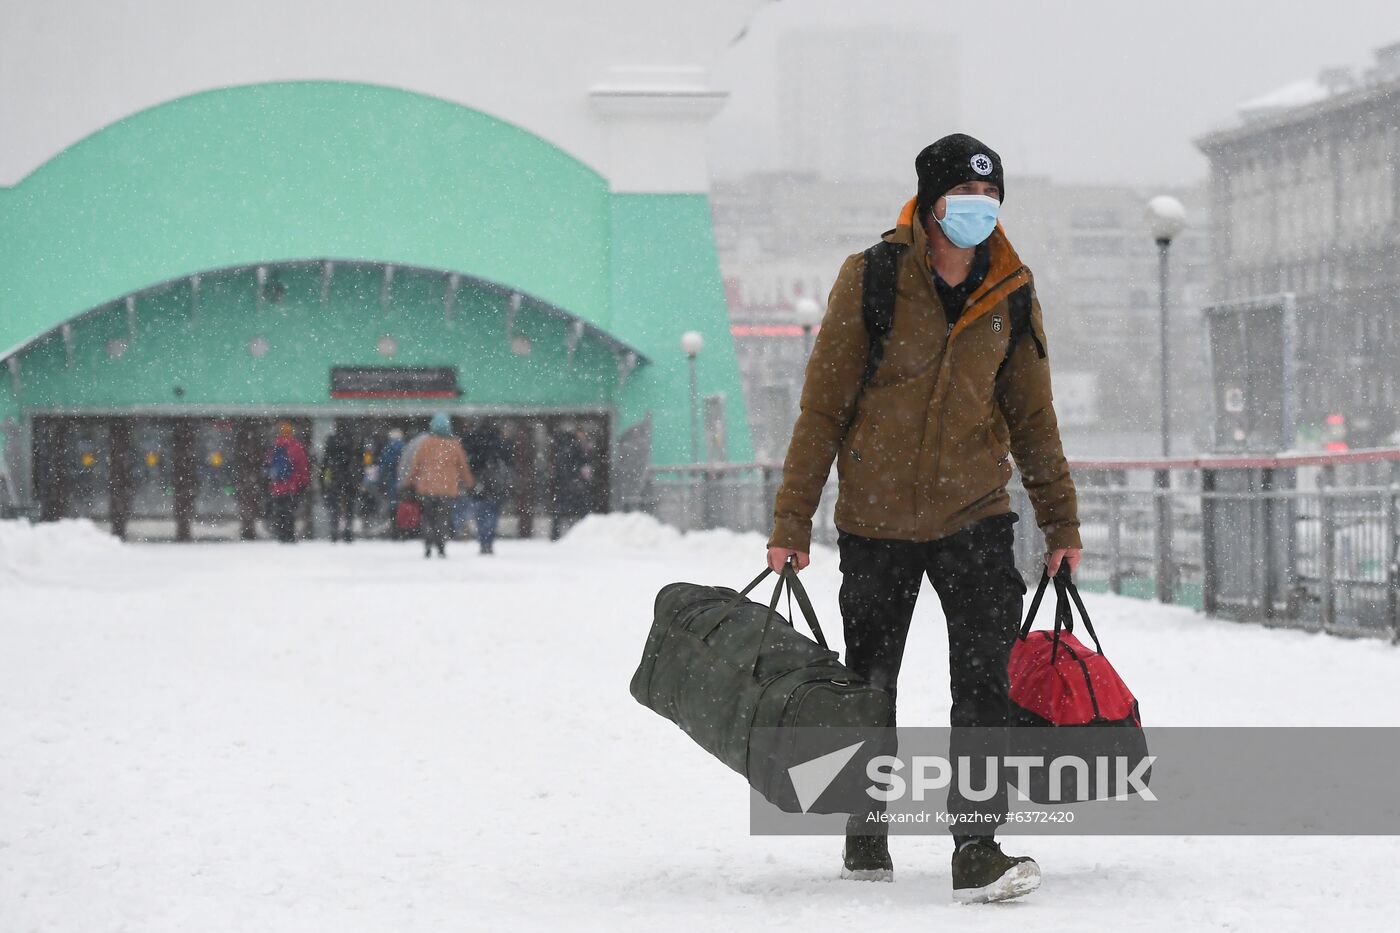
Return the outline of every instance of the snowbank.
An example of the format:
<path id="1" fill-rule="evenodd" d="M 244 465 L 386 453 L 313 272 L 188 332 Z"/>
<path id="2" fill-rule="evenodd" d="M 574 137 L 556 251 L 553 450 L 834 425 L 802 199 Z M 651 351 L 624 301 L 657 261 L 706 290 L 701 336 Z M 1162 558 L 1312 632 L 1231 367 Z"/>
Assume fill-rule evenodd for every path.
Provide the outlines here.
<path id="1" fill-rule="evenodd" d="M 56 522 L 33 524 L 23 520 L 0 521 L 0 576 L 29 577 L 63 577 L 74 573 L 91 557 L 114 554 L 121 549 L 121 542 L 110 534 L 99 529 L 89 520 L 66 519 Z"/>
<path id="2" fill-rule="evenodd" d="M 723 529 L 693 531 L 684 533 L 646 513 L 624 513 L 598 514 L 587 516 L 570 530 L 558 544 L 564 548 L 593 551 L 617 549 L 646 551 L 678 556 L 710 556 L 718 558 L 749 557 L 757 569 L 762 569 L 768 541 L 765 536 L 755 532 L 739 532 Z M 834 559 L 835 551 L 815 544 L 813 552 L 821 557 Z"/>
<path id="3" fill-rule="evenodd" d="M 672 545 L 680 540 L 681 534 L 677 529 L 663 524 L 649 514 L 637 512 L 588 515 L 571 528 L 559 542 L 559 546 L 568 549 L 590 550 L 601 547 L 609 548 L 616 547 L 646 550 Z"/>

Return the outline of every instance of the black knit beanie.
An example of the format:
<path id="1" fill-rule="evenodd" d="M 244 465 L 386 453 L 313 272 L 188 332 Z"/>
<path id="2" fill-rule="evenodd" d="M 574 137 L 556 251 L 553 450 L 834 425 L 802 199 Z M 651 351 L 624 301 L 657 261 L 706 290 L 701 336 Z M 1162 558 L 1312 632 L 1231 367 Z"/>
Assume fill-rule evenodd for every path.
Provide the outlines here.
<path id="1" fill-rule="evenodd" d="M 996 185 L 1000 189 L 1002 202 L 1006 196 L 1002 162 L 998 154 L 979 140 L 964 134 L 952 134 L 939 139 L 922 150 L 915 159 L 918 186 L 917 195 L 921 214 L 956 185 L 970 181 L 982 181 Z"/>

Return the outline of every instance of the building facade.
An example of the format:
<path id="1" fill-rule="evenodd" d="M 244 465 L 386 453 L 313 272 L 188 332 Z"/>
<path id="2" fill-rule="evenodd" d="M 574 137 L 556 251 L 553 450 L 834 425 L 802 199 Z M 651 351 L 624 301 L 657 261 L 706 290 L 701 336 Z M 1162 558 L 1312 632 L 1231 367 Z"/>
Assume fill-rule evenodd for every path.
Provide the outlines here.
<path id="1" fill-rule="evenodd" d="M 752 457 L 713 235 L 702 135 L 726 95 L 707 86 L 707 63 L 743 31 L 759 0 L 734 0 L 667 21 L 668 40 L 619 35 L 616 24 L 640 16 L 644 3 L 616 0 L 577 14 L 530 2 L 503 8 L 447 11 L 415 0 L 407 5 L 460 31 L 463 45 L 429 45 L 417 70 L 355 54 L 356 45 L 422 29 L 413 17 L 343 16 L 330 25 L 312 11 L 278 12 L 280 29 L 250 50 L 217 46 L 168 68 L 162 36 L 236 33 L 244 13 L 211 3 L 171 5 L 161 34 L 134 29 L 126 43 L 112 43 L 100 25 L 32 11 L 27 29 L 0 30 L 1 67 L 37 81 L 84 53 L 94 87 L 64 88 L 71 75 L 54 75 L 53 91 L 7 102 L 7 127 L 27 130 L 0 167 L 0 415 L 8 503 L 51 517 L 82 514 L 124 528 L 132 520 L 156 522 L 183 539 L 213 527 L 248 531 L 267 433 L 277 421 L 291 421 L 314 449 L 338 417 L 369 439 L 394 426 L 415 429 L 435 410 L 447 410 L 463 429 L 487 421 L 515 436 L 524 510 L 549 507 L 555 441 L 582 433 L 602 462 L 592 507 L 605 507 L 644 466 L 690 460 L 689 369 L 678 338 L 690 329 L 706 337 L 698 390 L 717 404 L 728 457 Z M 527 46 L 533 56 L 571 49 L 567 63 L 526 82 L 502 80 Z M 312 33 L 326 40 L 302 59 L 285 53 Z M 119 52 L 124 65 L 104 76 L 102 62 Z"/>
<path id="2" fill-rule="evenodd" d="M 1378 51 L 1374 65 L 1360 74 L 1337 68 L 1242 106 L 1238 125 L 1203 136 L 1196 143 L 1211 163 L 1213 299 L 1222 303 L 1237 303 L 1293 295 L 1294 358 L 1297 440 L 1307 447 L 1343 432 L 1350 447 L 1390 444 L 1400 426 L 1396 411 L 1400 363 L 1400 266 L 1400 159 L 1400 44 Z"/>

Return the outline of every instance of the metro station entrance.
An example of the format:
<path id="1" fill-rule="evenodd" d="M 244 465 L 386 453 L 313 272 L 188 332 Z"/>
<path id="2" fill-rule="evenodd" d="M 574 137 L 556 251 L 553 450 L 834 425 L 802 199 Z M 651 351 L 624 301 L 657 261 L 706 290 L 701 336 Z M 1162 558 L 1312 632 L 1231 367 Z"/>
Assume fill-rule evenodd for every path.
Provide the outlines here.
<path id="1" fill-rule="evenodd" d="M 360 535 L 388 535 L 392 518 L 387 513 L 385 491 L 392 480 L 377 474 L 378 456 L 396 428 L 408 439 L 427 430 L 428 417 L 412 415 L 259 418 L 102 416 L 36 416 L 33 422 L 31 458 L 34 495 L 41 520 L 82 517 L 107 526 L 117 537 L 146 540 L 251 540 L 268 536 L 265 524 L 268 495 L 264 464 L 278 425 L 288 421 L 311 459 L 312 486 L 299 507 L 298 534 L 304 538 L 324 534 L 325 523 L 317 474 L 321 451 L 336 422 L 347 427 L 364 455 L 367 469 L 357 510 Z M 469 461 L 474 458 L 473 446 L 491 443 L 507 466 L 508 489 L 501 507 L 500 534 L 515 537 L 554 536 L 583 515 L 608 509 L 610 474 L 609 414 L 601 413 L 454 417 L 454 432 L 465 440 Z"/>

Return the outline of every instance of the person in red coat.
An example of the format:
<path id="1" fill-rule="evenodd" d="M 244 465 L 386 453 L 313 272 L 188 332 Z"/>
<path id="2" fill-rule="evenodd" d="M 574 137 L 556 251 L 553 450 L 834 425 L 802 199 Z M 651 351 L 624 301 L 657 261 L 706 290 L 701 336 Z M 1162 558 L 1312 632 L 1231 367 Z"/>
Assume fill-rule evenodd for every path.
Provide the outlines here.
<path id="1" fill-rule="evenodd" d="M 301 496 L 310 485 L 309 463 L 305 447 L 296 437 L 292 425 L 284 422 L 279 426 L 278 435 L 267 455 L 265 466 L 269 482 L 270 502 L 270 524 L 276 539 L 287 544 L 295 541 L 295 512 Z"/>

